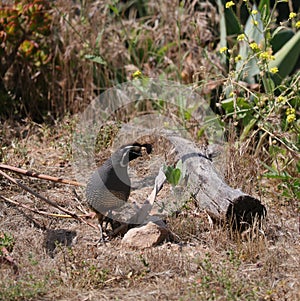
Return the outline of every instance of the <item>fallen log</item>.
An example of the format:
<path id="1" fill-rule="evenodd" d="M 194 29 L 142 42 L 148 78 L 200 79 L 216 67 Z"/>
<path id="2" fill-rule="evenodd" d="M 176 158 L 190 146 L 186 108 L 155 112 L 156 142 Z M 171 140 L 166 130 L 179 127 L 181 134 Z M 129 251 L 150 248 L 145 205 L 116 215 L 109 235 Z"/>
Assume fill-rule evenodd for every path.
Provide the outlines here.
<path id="1" fill-rule="evenodd" d="M 169 210 L 181 208 L 176 204 L 183 205 L 186 198 L 192 195 L 198 207 L 208 213 L 212 219 L 226 222 L 236 229 L 243 230 L 254 223 L 263 219 L 267 213 L 265 206 L 255 197 L 245 193 L 239 189 L 234 189 L 227 184 L 217 169 L 215 163 L 219 156 L 222 156 L 224 151 L 222 145 L 210 145 L 207 147 L 199 147 L 188 137 L 183 137 L 180 131 L 177 131 L 165 129 L 163 125 L 154 129 L 150 125 L 144 124 L 138 126 L 127 125 L 122 128 L 120 136 L 124 141 L 145 136 L 161 137 L 170 142 L 172 148 L 176 154 L 176 158 L 173 164 L 181 160 L 181 181 L 172 189 L 175 193 L 179 192 L 179 195 L 175 195 L 176 200 L 169 194 L 170 198 L 166 202 L 174 202 L 174 206 Z M 152 206 L 159 192 L 162 188 L 165 179 L 161 169 L 156 178 L 156 182 L 152 197 L 147 200 L 139 209 L 135 210 L 136 214 L 124 214 L 123 216 L 137 217 L 135 223 L 142 223 L 148 209 L 148 205 Z M 162 203 L 166 204 L 165 199 L 157 201 Z M 167 208 L 166 214 L 170 214 Z"/>
<path id="2" fill-rule="evenodd" d="M 212 219 L 226 222 L 234 229 L 242 231 L 262 219 L 266 216 L 266 208 L 258 199 L 238 189 L 234 189 L 227 184 L 217 170 L 213 162 L 215 148 L 199 148 L 191 141 L 181 137 L 171 132 L 163 131 L 164 136 L 173 145 L 176 155 L 176 161 L 181 159 L 181 172 L 182 174 L 180 182 L 174 187 L 173 191 L 180 193 L 174 196 L 182 202 L 189 194 L 194 198 L 199 208 L 206 211 Z M 156 178 L 154 188 L 151 194 L 144 203 L 139 208 L 135 208 L 129 203 L 122 207 L 119 213 L 114 212 L 110 218 L 124 222 L 128 224 L 144 224 L 150 219 L 149 215 L 154 202 L 166 179 L 162 166 Z M 174 197 L 172 197 L 168 200 L 174 201 Z"/>
<path id="3" fill-rule="evenodd" d="M 177 154 L 177 158 L 182 160 L 182 169 L 184 172 L 183 178 L 181 182 L 182 188 L 186 187 L 194 198 L 199 208 L 203 209 L 213 218 L 219 220 L 224 220 L 236 229 L 243 230 L 257 221 L 263 219 L 266 215 L 266 208 L 258 199 L 238 189 L 233 189 L 225 182 L 216 169 L 212 160 L 213 154 L 208 153 L 204 150 L 199 148 L 192 142 L 181 137 L 170 134 L 166 137 L 174 146 Z"/>

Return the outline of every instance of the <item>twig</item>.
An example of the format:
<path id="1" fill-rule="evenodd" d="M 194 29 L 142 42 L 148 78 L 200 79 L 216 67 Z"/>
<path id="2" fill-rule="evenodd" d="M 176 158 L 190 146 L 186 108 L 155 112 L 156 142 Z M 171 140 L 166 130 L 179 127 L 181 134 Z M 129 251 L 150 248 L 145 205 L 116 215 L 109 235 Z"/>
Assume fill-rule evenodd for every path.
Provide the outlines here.
<path id="1" fill-rule="evenodd" d="M 4 201 L 10 203 L 28 210 L 34 213 L 47 216 L 61 218 L 74 218 L 70 215 L 62 214 L 51 213 L 38 210 L 30 207 L 26 205 L 21 203 L 7 198 L 0 194 L 0 198 Z M 85 214 L 81 215 L 78 215 L 78 217 L 89 217 L 92 215 L 90 214 Z"/>
<path id="2" fill-rule="evenodd" d="M 58 205 L 54 202 L 39 194 L 20 182 L 20 181 L 15 179 L 8 175 L 4 172 L 0 170 L 0 175 L 2 175 L 6 178 L 13 183 L 17 185 L 26 191 L 30 193 L 48 204 L 56 208 L 69 215 L 75 219 L 88 225 L 96 229 L 98 229 L 96 226 L 86 221 L 82 218 L 76 214 L 69 211 L 62 207 Z"/>
<path id="3" fill-rule="evenodd" d="M 8 165 L 4 164 L 0 164 L 0 169 L 8 170 L 14 172 L 28 176 L 45 180 L 51 181 L 53 182 L 65 184 L 77 186 L 85 186 L 85 184 L 76 181 L 65 179 L 60 178 L 47 175 L 38 173 L 33 171 L 23 169 Z"/>
<path id="4" fill-rule="evenodd" d="M 8 251 L 4 246 L 0 246 L 0 263 L 2 262 L 2 258 L 9 264 L 12 266 L 15 274 L 18 274 L 19 272 L 18 266 L 16 262 L 12 256 L 8 254 L 10 253 Z"/>
<path id="5" fill-rule="evenodd" d="M 288 149 L 290 151 L 298 158 L 300 157 L 297 151 L 297 150 L 294 149 L 289 146 L 282 140 L 272 133 L 265 128 L 261 126 L 260 129 L 264 131 L 270 135 L 271 137 L 275 139 Z"/>

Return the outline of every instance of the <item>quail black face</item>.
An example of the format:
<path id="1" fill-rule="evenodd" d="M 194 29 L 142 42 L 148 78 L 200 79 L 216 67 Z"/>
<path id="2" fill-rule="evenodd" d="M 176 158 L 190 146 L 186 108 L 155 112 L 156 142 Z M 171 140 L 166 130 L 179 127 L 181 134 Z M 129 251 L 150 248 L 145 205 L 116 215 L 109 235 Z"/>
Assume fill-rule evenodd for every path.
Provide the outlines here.
<path id="1" fill-rule="evenodd" d="M 141 149 L 139 146 L 127 145 L 129 146 L 124 146 L 119 149 L 112 157 L 112 161 L 115 163 L 119 163 L 120 166 L 123 167 L 127 166 L 129 162 L 141 156 L 142 156 Z"/>
<path id="2" fill-rule="evenodd" d="M 142 156 L 142 148 L 146 148 L 147 153 L 150 154 L 152 150 L 152 148 L 151 144 L 141 144 L 136 142 L 130 145 L 126 145 L 121 147 L 120 150 L 122 152 L 121 159 L 121 166 L 124 166 L 128 164 L 128 162 L 129 162 L 137 158 Z"/>
<path id="3" fill-rule="evenodd" d="M 136 146 L 138 145 L 134 146 L 133 144 L 132 149 L 131 147 L 128 154 L 129 160 L 130 161 L 131 161 L 137 158 L 142 156 L 142 151 L 140 150 L 142 150 L 141 146 Z"/>

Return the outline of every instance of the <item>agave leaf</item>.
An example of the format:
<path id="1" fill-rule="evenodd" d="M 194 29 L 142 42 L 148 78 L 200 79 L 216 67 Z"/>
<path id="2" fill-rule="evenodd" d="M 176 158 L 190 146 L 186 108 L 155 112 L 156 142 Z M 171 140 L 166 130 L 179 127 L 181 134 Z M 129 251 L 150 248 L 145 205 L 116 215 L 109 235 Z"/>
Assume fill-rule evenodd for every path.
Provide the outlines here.
<path id="1" fill-rule="evenodd" d="M 227 36 L 234 35 L 241 33 L 241 26 L 239 21 L 236 15 L 233 11 L 232 9 L 226 9 L 225 7 L 227 0 L 221 0 L 223 5 L 222 6 L 223 8 L 222 12 L 225 18 L 226 26 L 226 30 Z M 220 6 L 219 8 L 219 12 L 221 15 Z M 220 1 L 218 0 L 218 6 Z M 223 25 L 221 24 L 220 24 L 221 26 Z"/>
<path id="2" fill-rule="evenodd" d="M 243 59 L 237 63 L 236 68 L 239 72 L 238 74 L 239 78 L 250 84 L 255 84 L 255 75 L 259 74 L 259 69 L 257 63 L 257 59 L 254 57 L 249 59 L 249 56 L 253 53 L 249 46 L 248 42 L 242 42 L 239 53 Z M 259 45 L 264 43 L 264 33 L 263 35 L 264 26 L 262 21 L 260 11 L 254 15 L 250 15 L 246 23 L 245 28 L 245 34 L 248 38 L 250 42 L 255 42 Z M 257 22 L 257 26 L 254 26 L 253 22 Z M 254 4 L 253 9 L 258 9 Z"/>
<path id="3" fill-rule="evenodd" d="M 273 33 L 272 37 L 271 42 L 273 53 L 275 53 L 281 49 L 294 35 L 295 34 L 291 29 L 287 29 L 282 27 L 280 27 Z"/>
<path id="4" fill-rule="evenodd" d="M 269 63 L 269 70 L 272 68 L 277 67 L 279 71 L 273 77 L 276 84 L 279 84 L 283 78 L 284 78 L 290 74 L 294 68 L 300 56 L 300 31 L 298 31 L 293 37 L 289 39 L 287 43 L 283 45 L 279 51 L 275 53 L 275 59 Z"/>
<path id="5" fill-rule="evenodd" d="M 249 137 L 249 133 L 251 130 L 255 125 L 257 121 L 257 118 L 253 117 L 249 120 L 249 121 L 247 125 L 245 126 L 241 135 L 240 140 L 243 141 L 248 137 Z"/>
<path id="6" fill-rule="evenodd" d="M 217 0 L 217 2 L 220 18 L 220 48 L 228 46 L 227 45 L 227 37 L 226 26 L 226 22 L 224 10 L 224 5 L 222 4 L 222 0 Z M 226 61 L 226 57 L 224 56 L 225 55 L 221 56 L 221 61 L 225 66 Z"/>

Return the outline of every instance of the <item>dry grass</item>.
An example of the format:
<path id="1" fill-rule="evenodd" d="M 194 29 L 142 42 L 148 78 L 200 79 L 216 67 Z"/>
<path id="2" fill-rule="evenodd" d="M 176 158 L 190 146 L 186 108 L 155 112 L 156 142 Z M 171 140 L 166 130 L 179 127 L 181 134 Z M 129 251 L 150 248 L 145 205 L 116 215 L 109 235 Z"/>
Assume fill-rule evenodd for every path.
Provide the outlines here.
<path id="1" fill-rule="evenodd" d="M 272 182 L 266 184 L 255 178 L 255 169 L 248 168 L 244 160 L 251 160 L 250 156 L 239 156 L 236 150 L 234 160 L 228 166 L 233 178 L 228 179 L 231 185 L 241 187 L 247 177 L 253 178 L 249 192 L 255 195 L 262 191 L 262 202 L 268 206 L 268 216 L 263 227 L 263 233 L 259 231 L 256 235 L 232 236 L 225 227 L 211 224 L 206 213 L 193 208 L 193 203 L 188 203 L 179 215 L 168 219 L 169 226 L 178 237 L 178 243 L 167 242 L 158 247 L 142 250 L 135 250 L 122 246 L 119 237 L 104 246 L 94 246 L 98 236 L 97 231 L 74 220 L 62 219 L 40 216 L 2 201 L 0 205 L 0 218 L 1 232 L 6 233 L 14 238 L 10 253 L 18 267 L 18 274 L 6 260 L 1 260 L 0 300 L 174 300 L 299 300 L 299 230 L 298 217 L 291 206 L 282 206 L 271 198 Z M 69 118 L 54 129 L 45 128 L 32 124 L 26 127 L 20 126 L 21 137 L 16 146 L 12 137 L 16 134 L 4 124 L 6 135 L 6 147 L 3 152 L 3 160 L 9 164 L 16 165 L 67 178 L 73 178 L 69 145 L 71 141 L 71 133 L 73 121 Z M 70 187 L 47 183 L 25 177 L 25 183 L 70 210 L 77 210 L 78 203 Z M 44 211 L 55 211 L 2 178 L 0 194 Z"/>
<path id="2" fill-rule="evenodd" d="M 134 71 L 141 70 L 145 76 L 162 78 L 179 81 L 186 83 L 199 82 L 203 83 L 204 94 L 209 97 L 211 91 L 216 85 L 209 82 L 211 78 L 218 79 L 222 78 L 222 68 L 218 62 L 217 56 L 211 50 L 216 48 L 217 44 L 216 31 L 219 19 L 216 8 L 208 1 L 204 1 L 200 4 L 193 0 L 180 9 L 177 1 L 154 1 L 146 4 L 146 1 L 119 2 L 109 1 L 59 1 L 52 2 L 50 13 L 52 17 L 51 34 L 41 40 L 49 47 L 50 61 L 46 69 L 41 72 L 27 70 L 27 76 L 22 75 L 17 67 L 13 67 L 3 80 L 6 88 L 15 99 L 16 111 L 22 116 L 27 115 L 36 120 L 44 119 L 50 121 L 69 112 L 75 113 L 83 109 L 97 96 L 102 92 L 118 83 L 122 83 L 130 79 Z M 103 63 L 96 63 L 86 58 L 86 54 L 102 59 Z M 139 11 L 139 5 L 147 9 L 147 13 Z M 13 109 L 5 108 L 4 112 L 9 111 L 14 118 Z M 40 85 L 38 80 L 33 81 L 37 77 L 44 85 Z M 17 89 L 20 95 L 15 95 Z"/>
<path id="3" fill-rule="evenodd" d="M 100 247 L 94 246 L 99 236 L 96 230 L 71 219 L 62 219 L 42 216 L 0 200 L 0 240 L 3 232 L 13 239 L 8 248 L 18 268 L 18 273 L 7 260 L 0 256 L 0 300 L 199 300 L 300 300 L 299 243 L 299 202 L 290 198 L 288 203 L 277 187 L 278 180 L 262 179 L 264 154 L 258 154 L 250 147 L 253 141 L 249 140 L 237 146 L 235 135 L 229 136 L 225 176 L 227 183 L 257 197 L 267 206 L 268 214 L 261 231 L 236 235 L 221 225 L 212 225 L 207 213 L 195 208 L 192 202 L 187 202 L 180 213 L 167 219 L 169 227 L 177 236 L 178 242 L 167 242 L 160 246 L 141 251 L 123 247 L 120 237 Z M 148 1 L 148 14 L 141 18 L 137 18 L 138 10 L 135 6 L 127 17 L 124 9 L 118 17 L 109 7 L 105 1 L 55 1 L 53 26 L 57 30 L 52 38 L 55 52 L 54 61 L 59 62 L 60 69 L 53 68 L 53 76 L 48 95 L 49 107 L 54 115 L 71 111 L 76 112 L 82 109 L 100 92 L 117 83 L 129 79 L 133 71 L 139 69 L 147 76 L 157 76 L 186 83 L 196 83 L 205 98 L 213 103 L 217 87 L 223 81 L 222 70 L 214 51 L 218 44 L 216 29 L 219 21 L 216 8 L 207 1 L 187 1 L 185 9 L 179 10 L 177 1 Z M 0 158 L 4 163 L 64 178 L 75 179 L 72 163 L 72 132 L 77 122 L 76 117 L 66 117 L 61 121 L 55 121 L 50 114 L 48 124 L 36 124 L 27 119 L 17 124 L 9 119 L 0 124 Z M 35 179 L 23 178 L 24 183 L 71 211 L 88 210 L 84 203 L 78 201 L 71 187 L 41 181 Z M 1 178 L 0 194 L 46 212 L 59 212 Z M 110 148 L 118 124 L 103 128 L 99 140 L 99 154 L 96 159 L 101 162 L 110 155 Z M 107 65 L 99 65 L 84 59 L 84 54 L 99 54 L 106 61 Z M 163 153 L 164 149 L 156 140 L 158 152 Z"/>

